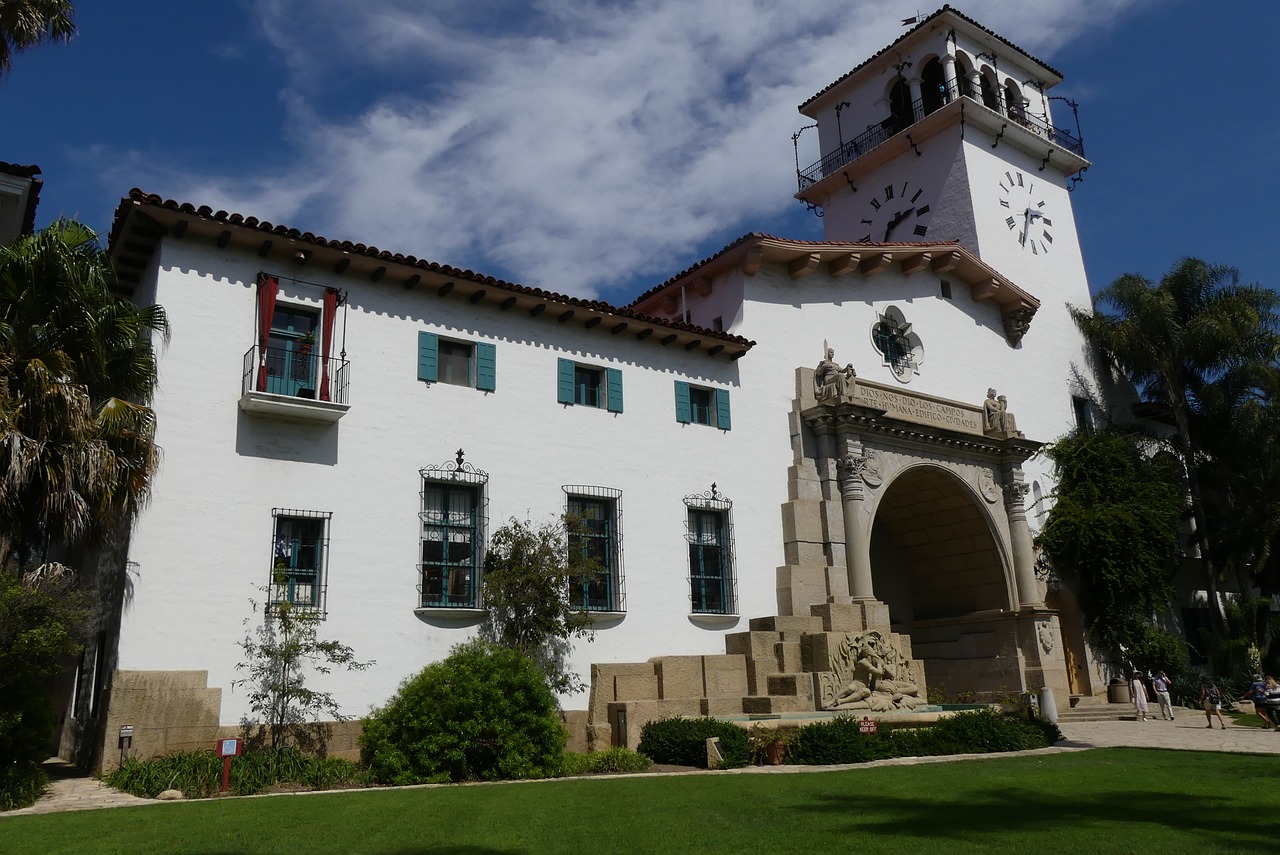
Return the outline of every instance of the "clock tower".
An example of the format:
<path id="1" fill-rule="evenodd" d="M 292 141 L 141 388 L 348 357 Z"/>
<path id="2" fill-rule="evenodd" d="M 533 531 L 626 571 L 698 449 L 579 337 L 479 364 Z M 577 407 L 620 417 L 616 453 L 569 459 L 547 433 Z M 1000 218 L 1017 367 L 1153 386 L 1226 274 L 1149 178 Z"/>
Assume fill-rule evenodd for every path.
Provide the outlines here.
<path id="1" fill-rule="evenodd" d="M 1078 132 L 1054 125 L 1049 91 L 1063 79 L 1058 71 L 954 9 L 945 7 L 802 104 L 799 111 L 816 122 L 822 159 L 798 172 L 798 198 L 822 210 L 826 241 L 876 243 L 956 241 L 976 253 L 986 264 L 1034 294 L 1045 305 L 1088 304 L 1089 294 L 1068 191 L 1088 164 Z"/>

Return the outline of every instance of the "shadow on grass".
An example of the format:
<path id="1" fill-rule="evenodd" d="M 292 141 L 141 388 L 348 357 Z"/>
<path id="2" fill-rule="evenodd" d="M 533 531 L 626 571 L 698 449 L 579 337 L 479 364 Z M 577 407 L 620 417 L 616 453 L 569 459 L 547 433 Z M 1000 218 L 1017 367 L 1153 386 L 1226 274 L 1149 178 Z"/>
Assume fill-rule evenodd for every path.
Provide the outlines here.
<path id="1" fill-rule="evenodd" d="M 880 834 L 926 841 L 980 840 L 984 835 L 1023 834 L 1060 834 L 1119 823 L 1174 827 L 1182 834 L 1201 841 L 1207 847 L 1227 847 L 1240 850 L 1270 850 L 1275 844 L 1275 821 L 1258 816 L 1257 806 L 1224 796 L 1142 791 L 1144 771 L 1135 768 L 1134 789 L 1093 792 L 1085 796 L 1050 796 L 1009 787 L 967 792 L 962 796 L 922 793 L 920 799 L 868 794 L 860 805 L 846 796 L 824 795 L 801 807 L 830 818 L 842 814 L 850 823 L 840 831 L 859 835 Z M 1275 782 L 1254 780 L 1263 788 Z M 1223 781 L 1224 790 L 1236 785 Z"/>

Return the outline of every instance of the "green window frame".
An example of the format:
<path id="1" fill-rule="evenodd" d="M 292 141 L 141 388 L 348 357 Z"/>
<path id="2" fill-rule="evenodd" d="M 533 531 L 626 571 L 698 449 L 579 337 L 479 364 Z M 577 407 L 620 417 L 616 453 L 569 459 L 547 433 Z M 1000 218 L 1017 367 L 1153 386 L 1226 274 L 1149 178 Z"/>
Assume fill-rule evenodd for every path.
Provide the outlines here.
<path id="1" fill-rule="evenodd" d="M 496 391 L 496 344 L 450 339 L 442 339 L 438 334 L 419 330 L 418 343 L 418 379 L 425 382 L 472 387 L 482 391 Z"/>
<path id="2" fill-rule="evenodd" d="M 610 488 L 579 486 L 567 487 L 566 508 L 567 537 L 570 571 L 568 594 L 571 606 L 586 612 L 625 612 L 625 590 L 622 570 L 621 491 Z"/>
<path id="3" fill-rule="evenodd" d="M 557 400 L 560 404 L 602 408 L 614 413 L 623 413 L 623 383 L 621 370 L 578 363 L 574 360 L 561 357 L 557 362 Z"/>
<path id="4" fill-rule="evenodd" d="M 701 424 L 727 431 L 731 429 L 730 392 L 725 389 L 696 386 L 684 381 L 674 381 L 676 421 L 685 424 Z"/>
<path id="5" fill-rule="evenodd" d="M 271 566 L 268 590 L 268 608 L 286 604 L 301 609 L 318 612 L 323 620 L 326 614 L 327 576 L 330 512 L 326 512 L 273 508 L 273 536 Z"/>
<path id="6" fill-rule="evenodd" d="M 689 592 L 692 614 L 731 615 L 737 614 L 737 603 L 734 567 L 733 532 L 731 516 L 732 502 L 719 494 L 714 485 L 708 493 L 686 497 L 686 536 L 689 558 Z"/>
<path id="7" fill-rule="evenodd" d="M 483 485 L 475 483 L 450 483 L 423 478 L 420 536 L 419 591 L 421 608 L 455 608 L 474 609 L 479 607 L 480 573 L 484 532 Z"/>

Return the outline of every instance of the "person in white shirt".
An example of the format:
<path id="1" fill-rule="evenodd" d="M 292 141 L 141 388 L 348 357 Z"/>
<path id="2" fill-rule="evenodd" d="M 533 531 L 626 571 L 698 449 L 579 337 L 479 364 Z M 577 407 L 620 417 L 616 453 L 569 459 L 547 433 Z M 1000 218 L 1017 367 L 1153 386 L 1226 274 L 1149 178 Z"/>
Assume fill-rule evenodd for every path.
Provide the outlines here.
<path id="1" fill-rule="evenodd" d="M 1135 670 L 1131 684 L 1132 697 L 1136 713 L 1139 719 L 1144 722 L 1147 720 L 1148 709 L 1148 698 L 1141 672 Z"/>
<path id="2" fill-rule="evenodd" d="M 1153 680 L 1153 687 L 1159 703 L 1162 719 L 1174 720 L 1173 711 L 1170 694 L 1170 681 L 1167 677 L 1164 671 L 1160 670 Z"/>

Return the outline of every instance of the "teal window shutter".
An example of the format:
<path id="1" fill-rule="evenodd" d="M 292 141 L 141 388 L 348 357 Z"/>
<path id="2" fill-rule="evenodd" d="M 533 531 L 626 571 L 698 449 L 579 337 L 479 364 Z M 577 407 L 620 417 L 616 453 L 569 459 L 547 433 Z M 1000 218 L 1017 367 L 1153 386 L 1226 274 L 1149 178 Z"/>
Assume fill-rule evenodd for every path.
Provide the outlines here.
<path id="1" fill-rule="evenodd" d="M 476 389 L 486 391 L 494 391 L 496 387 L 496 345 L 488 343 L 476 343 Z"/>
<path id="2" fill-rule="evenodd" d="M 730 405 L 730 395 L 728 390 L 722 389 L 716 389 L 715 393 L 717 413 L 717 427 L 723 430 L 727 430 L 731 429 Z"/>
<path id="3" fill-rule="evenodd" d="M 619 413 L 623 412 L 623 388 L 622 373 L 620 369 L 608 368 L 606 372 L 607 398 L 607 408 L 609 412 Z"/>
<path id="4" fill-rule="evenodd" d="M 690 400 L 690 388 L 688 383 L 683 381 L 675 381 L 675 396 L 676 418 L 679 423 L 690 423 L 692 419 Z"/>
<path id="5" fill-rule="evenodd" d="M 438 335 L 420 330 L 418 344 L 418 379 L 423 381 L 434 382 L 438 381 L 439 348 Z"/>
<path id="6" fill-rule="evenodd" d="M 560 404 L 573 404 L 575 400 L 574 392 L 575 370 L 575 364 L 573 360 L 558 358 L 558 367 L 557 398 Z"/>

